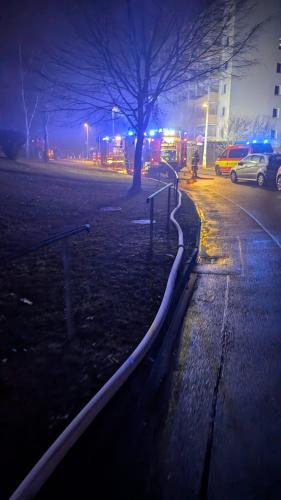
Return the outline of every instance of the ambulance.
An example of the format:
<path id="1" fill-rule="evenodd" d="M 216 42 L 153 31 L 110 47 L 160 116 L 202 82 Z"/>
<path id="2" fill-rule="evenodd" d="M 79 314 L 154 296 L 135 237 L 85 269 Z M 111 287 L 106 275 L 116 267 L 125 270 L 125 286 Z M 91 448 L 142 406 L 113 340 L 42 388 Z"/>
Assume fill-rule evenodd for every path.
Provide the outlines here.
<path id="1" fill-rule="evenodd" d="M 220 156 L 216 159 L 215 168 L 216 175 L 229 175 L 232 168 L 240 161 L 245 157 L 250 154 L 261 153 L 272 153 L 273 151 L 271 144 L 269 144 L 267 140 L 260 142 L 253 140 L 252 142 L 248 141 L 233 144 L 226 147 Z"/>

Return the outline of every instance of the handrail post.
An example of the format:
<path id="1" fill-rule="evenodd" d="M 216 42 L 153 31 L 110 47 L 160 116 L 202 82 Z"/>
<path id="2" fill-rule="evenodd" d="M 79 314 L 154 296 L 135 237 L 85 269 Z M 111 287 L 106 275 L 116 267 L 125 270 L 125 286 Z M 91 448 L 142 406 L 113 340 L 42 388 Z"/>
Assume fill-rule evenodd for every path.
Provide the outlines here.
<path id="1" fill-rule="evenodd" d="M 64 274 L 64 288 L 65 310 L 65 316 L 67 327 L 67 331 L 68 339 L 72 337 L 74 332 L 73 328 L 72 319 L 71 295 L 70 292 L 70 256 L 68 238 L 63 238 L 63 252 Z"/>
<path id="2" fill-rule="evenodd" d="M 150 250 L 152 253 L 153 249 L 153 227 L 154 209 L 154 198 L 151 198 L 150 203 Z"/>
<path id="3" fill-rule="evenodd" d="M 168 191 L 168 199 L 167 216 L 167 232 L 169 235 L 169 228 L 170 216 L 170 212 L 171 196 L 171 186 L 169 186 Z"/>

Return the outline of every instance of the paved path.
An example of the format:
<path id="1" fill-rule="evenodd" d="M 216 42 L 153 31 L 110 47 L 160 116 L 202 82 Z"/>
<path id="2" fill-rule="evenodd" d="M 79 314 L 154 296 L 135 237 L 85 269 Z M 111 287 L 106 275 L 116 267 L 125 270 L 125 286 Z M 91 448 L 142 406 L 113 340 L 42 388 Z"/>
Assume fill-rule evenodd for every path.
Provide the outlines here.
<path id="1" fill-rule="evenodd" d="M 175 368 L 173 375 L 167 424 L 163 432 L 161 450 L 162 491 L 161 498 L 233 500 L 254 499 L 281 499 L 281 493 L 281 242 L 281 193 L 265 189 L 261 190 L 252 185 L 232 185 L 228 179 L 215 178 L 211 180 L 201 180 L 189 185 L 187 189 L 197 205 L 203 221 L 200 254 L 196 271 L 198 275 L 196 291 L 185 319 Z"/>

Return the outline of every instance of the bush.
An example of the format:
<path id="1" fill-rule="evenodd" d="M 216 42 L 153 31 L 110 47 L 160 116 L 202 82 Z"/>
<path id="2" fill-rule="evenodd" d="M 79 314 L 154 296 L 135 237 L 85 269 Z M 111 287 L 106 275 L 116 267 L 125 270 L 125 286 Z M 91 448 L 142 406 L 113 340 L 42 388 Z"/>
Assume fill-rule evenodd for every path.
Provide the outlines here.
<path id="1" fill-rule="evenodd" d="M 14 160 L 16 159 L 18 155 L 21 148 L 25 142 L 25 137 L 23 133 L 18 131 L 8 130 L 0 130 L 0 144 L 4 153 L 9 159 Z"/>

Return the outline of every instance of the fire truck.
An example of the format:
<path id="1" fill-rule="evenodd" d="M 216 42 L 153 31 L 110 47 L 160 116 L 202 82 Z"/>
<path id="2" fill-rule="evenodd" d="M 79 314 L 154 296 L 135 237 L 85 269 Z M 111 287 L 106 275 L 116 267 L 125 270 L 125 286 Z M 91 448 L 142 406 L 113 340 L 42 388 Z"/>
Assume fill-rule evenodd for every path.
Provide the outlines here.
<path id="1" fill-rule="evenodd" d="M 148 137 L 146 138 L 144 146 L 144 163 L 149 172 L 152 173 L 162 171 L 166 172 L 166 166 L 165 161 L 167 162 L 177 171 L 181 170 L 186 165 L 188 140 L 186 135 L 172 129 L 160 129 L 158 130 L 151 130 Z"/>
<path id="2" fill-rule="evenodd" d="M 166 172 L 167 168 L 164 160 L 170 164 L 177 172 L 186 165 L 188 141 L 186 134 L 170 129 L 159 129 L 157 130 L 151 130 L 145 134 L 143 149 L 143 173 L 147 173 Z M 104 136 L 100 142 L 100 162 L 102 166 L 106 166 L 121 171 L 125 171 L 130 174 L 133 172 L 136 140 L 134 132 L 130 132 L 125 136 L 118 135 L 114 137 Z"/>

